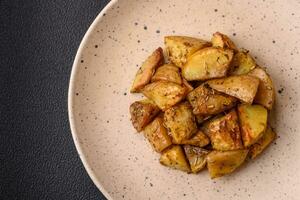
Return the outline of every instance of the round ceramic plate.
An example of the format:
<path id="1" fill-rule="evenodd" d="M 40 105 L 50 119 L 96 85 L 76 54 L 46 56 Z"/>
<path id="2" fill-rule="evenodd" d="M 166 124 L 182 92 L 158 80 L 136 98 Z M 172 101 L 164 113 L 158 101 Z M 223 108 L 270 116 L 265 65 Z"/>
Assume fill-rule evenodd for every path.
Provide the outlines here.
<path id="1" fill-rule="evenodd" d="M 203 200 L 214 199 L 262 199 L 266 200 L 299 199 L 300 191 L 300 149 L 299 120 L 300 58 L 299 54 L 300 38 L 300 2 L 296 0 L 285 1 L 277 0 L 244 1 L 236 0 L 232 1 L 168 0 L 161 1 L 157 0 L 121 0 L 111 2 L 99 15 L 89 29 L 80 46 L 74 64 L 71 77 L 69 95 L 69 113 L 72 132 L 77 149 L 86 169 L 94 182 L 108 199 L 173 199 L 199 199 Z M 155 153 L 142 134 L 137 134 L 130 122 L 129 105 L 142 96 L 130 94 L 129 90 L 137 69 L 147 56 L 156 48 L 163 45 L 163 37 L 167 35 L 188 35 L 210 40 L 212 33 L 217 31 L 228 34 L 239 47 L 248 48 L 259 64 L 266 67 L 274 80 L 277 96 L 275 111 L 272 117 L 272 123 L 279 137 L 258 159 L 250 162 L 231 175 L 211 180 L 206 170 L 196 175 L 166 168 L 158 163 L 159 154 Z"/>

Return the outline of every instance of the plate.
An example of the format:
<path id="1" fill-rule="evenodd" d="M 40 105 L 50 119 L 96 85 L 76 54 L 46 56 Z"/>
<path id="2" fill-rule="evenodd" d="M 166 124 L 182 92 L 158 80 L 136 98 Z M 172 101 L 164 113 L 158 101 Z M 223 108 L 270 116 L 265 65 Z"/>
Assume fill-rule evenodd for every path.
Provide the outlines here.
<path id="1" fill-rule="evenodd" d="M 295 0 L 287 1 L 276 0 L 244 1 L 236 0 L 232 1 L 166 0 L 162 1 L 146 0 L 111 1 L 95 20 L 84 37 L 75 59 L 70 82 L 69 97 L 69 115 L 72 133 L 77 150 L 88 173 L 96 185 L 108 199 L 199 199 L 203 200 L 214 199 L 262 199 L 266 200 L 285 199 L 299 199 L 300 177 L 300 149 L 299 120 L 300 58 L 299 54 L 300 38 L 300 2 Z M 129 104 L 142 96 L 129 94 L 129 89 L 137 69 L 147 56 L 156 48 L 163 45 L 163 36 L 168 35 L 186 35 L 198 37 L 209 40 L 214 31 L 218 31 L 228 34 L 238 46 L 248 48 L 259 64 L 266 67 L 274 80 L 277 96 L 275 111 L 272 116 L 272 124 L 279 136 L 278 140 L 262 155 L 254 161 L 250 162 L 232 175 L 213 180 L 209 178 L 207 171 L 194 175 L 166 168 L 158 163 L 159 155 L 154 152 L 142 134 L 137 134 L 131 125 L 129 113 Z"/>

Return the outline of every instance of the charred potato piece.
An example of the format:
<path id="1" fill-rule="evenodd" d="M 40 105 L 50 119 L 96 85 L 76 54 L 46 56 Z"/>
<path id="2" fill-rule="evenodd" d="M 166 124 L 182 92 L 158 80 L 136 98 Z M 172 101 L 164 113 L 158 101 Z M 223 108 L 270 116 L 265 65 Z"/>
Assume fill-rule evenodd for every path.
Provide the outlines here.
<path id="1" fill-rule="evenodd" d="M 149 124 L 145 127 L 144 132 L 147 139 L 148 139 L 155 151 L 160 152 L 161 152 L 172 144 L 171 139 L 166 129 L 163 125 L 163 116 L 159 115 Z"/>
<path id="2" fill-rule="evenodd" d="M 188 159 L 190 166 L 192 174 L 193 173 L 197 173 L 201 170 L 206 166 L 206 157 L 209 152 L 208 150 L 193 146 L 188 145 L 184 145 L 184 149 L 187 160 Z"/>
<path id="3" fill-rule="evenodd" d="M 251 104 L 252 104 L 253 101 L 258 89 L 259 83 L 259 79 L 255 77 L 247 75 L 238 75 L 236 76 L 231 76 L 224 78 L 211 80 L 207 81 L 207 84 L 212 88 L 218 91 L 229 95 L 237 98 L 244 102 Z"/>
<path id="4" fill-rule="evenodd" d="M 239 75 L 246 74 L 255 68 L 256 66 L 255 60 L 251 57 L 248 50 L 242 50 L 240 51 L 234 55 L 231 65 L 230 75 Z"/>
<path id="5" fill-rule="evenodd" d="M 209 144 L 210 142 L 210 141 L 207 135 L 205 134 L 200 130 L 197 130 L 199 131 L 195 134 L 189 139 L 184 140 L 180 143 L 182 144 L 191 145 L 201 147 L 203 147 Z"/>
<path id="6" fill-rule="evenodd" d="M 235 170 L 244 162 L 247 156 L 249 150 L 245 149 L 241 149 L 243 150 L 223 151 L 213 151 L 207 155 L 207 166 L 211 179 L 215 178 L 220 177 L 224 175 L 232 173 Z"/>
<path id="7" fill-rule="evenodd" d="M 249 154 L 250 158 L 253 159 L 257 157 L 257 156 L 263 152 L 263 150 L 267 148 L 276 138 L 276 134 L 272 129 L 271 127 L 267 127 L 266 131 L 265 132 L 261 138 L 254 144 L 250 147 Z"/>
<path id="8" fill-rule="evenodd" d="M 271 110 L 273 106 L 275 99 L 275 92 L 274 87 L 272 81 L 270 77 L 266 72 L 266 71 L 261 68 L 262 67 L 257 67 L 250 72 L 249 71 L 249 75 L 256 77 L 260 79 L 260 83 L 258 89 L 258 90 L 254 99 L 254 102 L 258 104 L 262 105 L 268 109 L 269 110 Z"/>
<path id="9" fill-rule="evenodd" d="M 154 101 L 155 103 L 160 109 L 165 110 L 171 107 L 182 100 L 185 97 L 186 93 L 186 88 L 182 86 L 172 82 L 161 81 L 157 81 L 149 84 L 145 86 L 142 92 L 145 96 Z"/>
<path id="10" fill-rule="evenodd" d="M 192 112 L 192 109 L 188 102 L 185 102 L 178 105 L 172 107 L 165 111 L 164 116 L 164 124 L 167 128 L 172 137 L 174 143 L 179 144 L 184 140 L 186 140 L 190 138 L 193 134 L 197 132 L 197 125 L 195 119 L 195 117 Z"/>
<path id="11" fill-rule="evenodd" d="M 237 51 L 237 48 L 235 44 L 230 40 L 228 36 L 219 32 L 215 32 L 217 33 L 214 33 L 212 39 L 211 38 L 212 46 L 216 47 L 220 47 L 226 49 L 226 48 L 231 49 Z"/>
<path id="12" fill-rule="evenodd" d="M 171 64 L 165 64 L 157 69 L 154 75 L 151 80 L 152 82 L 157 81 L 167 81 L 176 83 L 180 85 L 182 84 L 182 79 L 180 73 L 179 68 Z"/>
<path id="13" fill-rule="evenodd" d="M 224 151 L 242 149 L 243 147 L 240 130 L 239 131 L 239 126 L 238 117 L 236 112 L 234 108 L 227 114 L 225 116 L 217 117 L 205 123 L 203 129 L 205 133 L 209 136 L 213 149 Z"/>
<path id="14" fill-rule="evenodd" d="M 134 93 L 135 92 L 139 92 L 144 86 L 150 82 L 151 78 L 154 73 L 156 68 L 164 63 L 163 51 L 160 47 L 154 51 L 144 62 L 138 71 L 136 75 L 132 86 L 130 92 Z"/>
<path id="15" fill-rule="evenodd" d="M 204 40 L 199 39 L 185 36 L 166 36 L 164 40 L 169 57 L 170 61 L 176 65 L 176 66 L 181 67 L 186 63 L 187 57 L 191 55 L 198 50 L 212 45 L 210 43 Z"/>
<path id="16" fill-rule="evenodd" d="M 192 56 L 188 57 L 187 62 L 183 67 L 182 70 L 182 74 L 185 79 L 189 81 L 200 80 L 205 80 L 213 78 L 218 78 L 226 76 L 227 72 L 229 69 L 230 63 L 233 57 L 233 51 L 228 49 L 224 49 L 212 47 L 208 47 L 200 50 L 194 53 Z"/>
<path id="17" fill-rule="evenodd" d="M 208 116 L 209 115 L 217 114 L 223 111 L 227 110 L 231 108 L 236 104 L 237 100 L 236 98 L 223 94 L 212 89 L 206 84 L 202 84 L 187 95 L 187 100 L 189 101 L 193 108 L 193 113 L 196 115 Z"/>
<path id="18" fill-rule="evenodd" d="M 245 147 L 248 147 L 257 142 L 263 135 L 265 131 L 267 126 L 267 122 L 268 114 L 267 109 L 260 105 L 253 105 L 243 104 L 238 106 L 238 112 L 241 129 L 242 136 L 243 142 Z"/>
<path id="19" fill-rule="evenodd" d="M 177 145 L 175 145 L 165 150 L 162 154 L 160 158 L 160 162 L 161 164 L 169 167 L 187 172 L 190 172 L 190 168 L 188 163 L 185 157 L 185 155 L 183 151 L 181 146 Z"/>
<path id="20" fill-rule="evenodd" d="M 130 107 L 131 120 L 134 127 L 138 132 L 142 131 L 146 125 L 150 123 L 153 118 L 158 114 L 160 110 L 159 109 L 156 105 L 149 100 L 144 100 L 140 101 L 137 101 L 131 104 Z"/>

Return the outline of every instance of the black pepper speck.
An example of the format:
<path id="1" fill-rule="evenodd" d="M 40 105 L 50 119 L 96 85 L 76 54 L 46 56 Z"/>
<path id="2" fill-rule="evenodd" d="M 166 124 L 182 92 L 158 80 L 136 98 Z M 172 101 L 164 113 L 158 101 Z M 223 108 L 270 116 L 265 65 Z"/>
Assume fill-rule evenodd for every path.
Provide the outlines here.
<path id="1" fill-rule="evenodd" d="M 84 63 L 84 60 L 81 60 L 81 63 Z"/>
<path id="2" fill-rule="evenodd" d="M 147 26 L 144 26 L 144 30 L 147 30 Z"/>
<path id="3" fill-rule="evenodd" d="M 274 40 L 271 42 L 275 44 L 277 42 Z"/>
<path id="4" fill-rule="evenodd" d="M 136 26 L 139 24 L 136 22 L 133 24 Z"/>
<path id="5" fill-rule="evenodd" d="M 125 92 L 124 95 L 125 96 L 128 94 Z"/>
<path id="6" fill-rule="evenodd" d="M 98 48 L 98 45 L 95 45 L 95 48 Z"/>
<path id="7" fill-rule="evenodd" d="M 214 9 L 215 12 L 218 12 L 218 9 Z"/>
<path id="8" fill-rule="evenodd" d="M 156 30 L 156 33 L 160 33 L 160 30 Z"/>
<path id="9" fill-rule="evenodd" d="M 233 33 L 233 36 L 236 36 L 236 33 Z"/>

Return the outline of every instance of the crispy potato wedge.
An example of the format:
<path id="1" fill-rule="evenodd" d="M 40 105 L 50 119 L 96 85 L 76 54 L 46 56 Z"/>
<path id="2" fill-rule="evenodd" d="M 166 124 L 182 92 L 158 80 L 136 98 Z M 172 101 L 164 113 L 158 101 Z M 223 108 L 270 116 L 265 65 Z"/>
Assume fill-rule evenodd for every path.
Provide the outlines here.
<path id="1" fill-rule="evenodd" d="M 211 179 L 215 178 L 220 177 L 224 175 L 232 173 L 235 170 L 244 162 L 247 156 L 249 150 L 245 149 L 240 149 L 242 150 L 224 151 L 214 151 L 210 152 L 207 156 L 207 166 Z"/>
<path id="2" fill-rule="evenodd" d="M 241 129 L 242 136 L 244 147 L 248 147 L 257 142 L 263 135 L 265 131 L 267 126 L 267 122 L 268 114 L 267 109 L 260 105 L 253 105 L 243 104 L 238 106 L 238 112 Z"/>
<path id="3" fill-rule="evenodd" d="M 160 152 L 161 152 L 172 144 L 170 136 L 168 134 L 167 130 L 163 125 L 163 116 L 161 115 L 159 115 L 149 124 L 145 127 L 144 132 L 147 139 L 148 139 L 155 151 Z"/>
<path id="4" fill-rule="evenodd" d="M 184 102 L 172 107 L 165 111 L 164 116 L 164 124 L 170 133 L 175 144 L 179 144 L 184 140 L 190 139 L 192 135 L 197 132 L 197 125 L 195 120 L 195 116 L 193 115 L 191 106 L 188 102 Z"/>
<path id="5" fill-rule="evenodd" d="M 199 39 L 185 36 L 166 36 L 164 39 L 166 47 L 169 57 L 170 61 L 176 65 L 176 66 L 181 67 L 186 63 L 188 57 L 198 50 L 212 45 L 210 43 L 204 40 Z"/>
<path id="6" fill-rule="evenodd" d="M 265 70 L 264 70 L 260 67 L 256 67 L 256 68 L 249 72 L 249 75 L 256 77 L 260 79 L 260 83 L 258 89 L 258 90 L 254 99 L 254 102 L 258 104 L 262 105 L 268 109 L 269 110 L 271 110 L 273 106 L 275 99 L 275 92 L 274 88 L 273 83 L 270 77 L 266 72 Z"/>
<path id="7" fill-rule="evenodd" d="M 239 125 L 237 113 L 234 109 L 230 111 L 230 112 L 223 116 L 217 117 L 205 123 L 203 127 L 204 132 L 209 136 L 213 149 L 218 150 L 224 151 L 242 149 L 243 147 L 240 130 L 239 129 Z"/>
<path id="8" fill-rule="evenodd" d="M 184 149 L 187 160 L 188 159 L 190 166 L 192 174 L 193 173 L 197 173 L 201 170 L 206 166 L 206 156 L 207 156 L 209 152 L 208 150 L 193 146 L 189 145 L 184 145 Z"/>
<path id="9" fill-rule="evenodd" d="M 268 126 L 262 137 L 254 144 L 251 147 L 250 145 L 249 154 L 250 158 L 253 159 L 255 158 L 262 153 L 264 149 L 265 149 L 275 140 L 277 136 L 275 132 L 274 132 L 270 126 Z"/>
<path id="10" fill-rule="evenodd" d="M 188 57 L 186 64 L 183 66 L 182 71 L 182 75 L 185 79 L 189 81 L 200 80 L 205 80 L 214 78 L 218 78 L 226 76 L 227 72 L 229 69 L 230 63 L 233 57 L 233 51 L 228 49 L 224 49 L 212 47 L 208 47 L 200 50 L 194 53 L 192 56 Z"/>
<path id="11" fill-rule="evenodd" d="M 161 164 L 169 167 L 187 172 L 190 172 L 190 168 L 185 156 L 185 155 L 181 146 L 177 145 L 174 145 L 167 149 L 163 152 L 160 158 L 160 162 Z"/>
<path id="12" fill-rule="evenodd" d="M 131 120 L 134 127 L 138 132 L 142 131 L 146 125 L 150 123 L 153 118 L 158 114 L 160 110 L 159 109 L 152 101 L 146 99 L 146 100 L 137 101 L 131 104 L 130 107 Z"/>
<path id="13" fill-rule="evenodd" d="M 156 68 L 164 63 L 163 51 L 160 47 L 154 51 L 144 62 L 136 74 L 133 84 L 131 88 L 130 92 L 134 93 L 135 92 L 140 92 L 140 91 L 144 86 L 150 82 L 151 78 L 154 73 Z"/>
<path id="14" fill-rule="evenodd" d="M 182 81 L 184 87 L 186 88 L 187 92 L 188 93 L 194 90 L 193 86 L 187 81 L 183 78 Z"/>
<path id="15" fill-rule="evenodd" d="M 205 134 L 200 130 L 197 130 L 199 131 L 195 133 L 192 137 L 188 139 L 182 140 L 180 144 L 192 145 L 195 146 L 199 147 L 203 147 L 209 144 L 210 142 L 210 141 L 207 135 Z"/>
<path id="16" fill-rule="evenodd" d="M 193 108 L 193 113 L 196 115 L 207 116 L 220 113 L 221 112 L 227 110 L 231 108 L 236 104 L 237 100 L 236 98 L 223 94 L 212 89 L 206 84 L 202 84 L 187 95 L 187 100 L 189 101 Z"/>
<path id="17" fill-rule="evenodd" d="M 216 79 L 207 81 L 207 84 L 212 88 L 218 91 L 229 95 L 237 98 L 247 103 L 252 104 L 253 101 L 258 89 L 259 83 L 259 79 L 255 77 L 247 75 L 238 75 L 234 76 L 230 76 L 225 78 Z"/>
<path id="18" fill-rule="evenodd" d="M 220 47 L 226 49 L 226 48 L 231 49 L 237 51 L 237 48 L 235 44 L 230 40 L 228 36 L 219 32 L 215 32 L 217 33 L 214 33 L 212 39 L 211 38 L 212 46 L 215 47 Z"/>
<path id="19" fill-rule="evenodd" d="M 248 50 L 242 50 L 240 51 L 234 55 L 231 65 L 231 69 L 229 73 L 231 75 L 239 75 L 246 74 L 252 70 L 256 67 L 256 63 L 254 59 L 250 55 Z"/>
<path id="20" fill-rule="evenodd" d="M 155 103 L 160 109 L 165 110 L 171 107 L 182 100 L 185 97 L 186 93 L 186 88 L 182 86 L 172 82 L 160 81 L 156 81 L 145 86 L 143 90 L 142 91 L 143 94 L 150 99 L 155 102 Z"/>
<path id="21" fill-rule="evenodd" d="M 179 68 L 175 66 L 172 64 L 166 64 L 158 68 L 157 69 L 151 80 L 152 82 L 157 81 L 167 81 L 176 83 L 180 85 L 182 84 L 182 79 L 180 73 Z"/>

